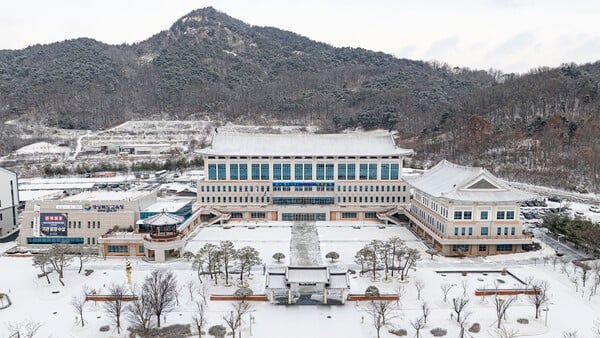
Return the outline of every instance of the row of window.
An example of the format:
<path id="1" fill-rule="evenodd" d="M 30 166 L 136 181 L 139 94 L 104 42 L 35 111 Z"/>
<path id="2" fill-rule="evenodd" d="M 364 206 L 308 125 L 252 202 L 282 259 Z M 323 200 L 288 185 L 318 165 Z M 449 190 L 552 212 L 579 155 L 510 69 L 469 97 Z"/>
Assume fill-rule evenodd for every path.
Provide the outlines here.
<path id="1" fill-rule="evenodd" d="M 247 180 L 249 176 L 253 180 L 269 180 L 269 163 L 252 163 L 250 169 L 252 175 L 248 175 L 248 163 L 229 163 L 229 180 Z M 291 163 L 272 163 L 272 173 L 273 180 L 292 180 Z M 400 177 L 400 167 L 399 163 L 381 163 L 380 170 L 380 176 L 382 180 L 398 180 Z M 334 180 L 335 163 L 316 163 L 315 180 Z M 356 163 L 338 163 L 336 176 L 338 180 L 356 180 Z M 294 163 L 294 180 L 313 180 L 313 167 L 312 163 Z M 358 176 L 360 180 L 377 180 L 378 167 L 378 163 L 359 163 L 359 169 Z M 224 163 L 210 163 L 208 166 L 208 180 L 227 180 L 227 165 Z"/>
<path id="2" fill-rule="evenodd" d="M 347 196 L 337 196 L 337 203 L 366 203 L 368 202 L 373 203 L 406 203 L 406 196 L 363 196 Z"/>
<path id="3" fill-rule="evenodd" d="M 268 196 L 239 196 L 201 196 L 201 203 L 270 203 L 270 197 Z"/>
<path id="4" fill-rule="evenodd" d="M 376 192 L 397 192 L 406 192 L 406 185 L 381 185 L 383 186 L 375 185 L 348 185 L 350 186 L 342 185 L 343 186 L 337 185 L 337 192 L 369 192 L 367 191 Z M 270 192 L 270 186 L 246 186 L 228 185 L 224 186 L 214 185 L 208 186 L 200 185 L 200 192 Z M 325 186 L 320 185 L 316 186 L 274 186 L 272 191 L 315 191 L 314 188 L 318 191 L 334 191 L 334 186 L 330 185 Z"/>
<path id="5" fill-rule="evenodd" d="M 496 220 L 515 220 L 515 211 L 496 211 Z M 472 220 L 473 218 L 472 211 L 454 211 L 454 220 Z M 489 211 L 480 211 L 480 220 L 489 220 Z"/>
<path id="6" fill-rule="evenodd" d="M 501 252 L 506 252 L 513 251 L 513 245 L 511 244 L 500 244 L 496 245 L 496 251 Z M 454 252 L 468 252 L 469 250 L 469 245 L 461 244 L 454 244 L 452 248 L 453 253 Z M 479 252 L 483 252 L 487 251 L 487 245 L 483 244 L 479 244 L 481 245 L 478 245 L 478 250 Z"/>
<path id="7" fill-rule="evenodd" d="M 473 227 L 455 227 L 454 230 L 454 235 L 457 236 L 461 235 L 462 236 L 472 236 L 473 234 Z M 496 233 L 499 237 L 502 233 L 506 236 L 508 236 L 509 232 L 509 227 L 498 227 Z M 478 235 L 484 236 L 488 236 L 489 234 L 489 228 L 487 227 L 480 227 L 480 234 Z M 516 233 L 516 227 L 510 227 L 510 235 L 514 236 Z"/>
<path id="8" fill-rule="evenodd" d="M 445 232 L 445 224 L 441 222 L 420 208 L 419 208 L 413 204 L 412 206 L 411 204 L 411 211 L 415 214 L 419 216 L 424 222 L 432 228 L 437 230 L 440 233 L 444 234 Z"/>
<path id="9" fill-rule="evenodd" d="M 334 204 L 334 197 L 273 197 L 273 204 L 278 205 L 292 205 L 301 204 L 299 205 L 310 204 L 323 205 Z"/>

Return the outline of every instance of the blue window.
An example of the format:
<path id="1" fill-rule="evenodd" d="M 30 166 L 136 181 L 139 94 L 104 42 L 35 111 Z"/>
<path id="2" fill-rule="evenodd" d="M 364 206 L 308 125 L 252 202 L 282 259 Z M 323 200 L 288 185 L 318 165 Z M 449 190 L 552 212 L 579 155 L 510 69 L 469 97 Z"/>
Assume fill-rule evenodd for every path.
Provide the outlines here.
<path id="1" fill-rule="evenodd" d="M 53 244 L 57 243 L 74 244 L 84 244 L 84 238 L 82 237 L 27 237 L 27 244 Z"/>
<path id="2" fill-rule="evenodd" d="M 268 163 L 265 163 L 261 164 L 261 180 L 269 180 L 269 165 Z"/>
<path id="3" fill-rule="evenodd" d="M 128 251 L 128 246 L 124 245 L 108 245 L 108 253 L 127 253 Z"/>
<path id="4" fill-rule="evenodd" d="M 313 164 L 308 163 L 304 164 L 304 180 L 312 180 L 313 175 L 312 172 L 312 165 Z"/>
<path id="5" fill-rule="evenodd" d="M 352 218 L 356 218 L 357 216 L 356 212 L 343 212 L 342 214 L 342 218 L 345 219 Z"/>
<path id="6" fill-rule="evenodd" d="M 138 248 L 138 252 L 140 253 L 144 253 L 145 248 L 144 247 L 143 245 L 139 245 Z"/>
<path id="7" fill-rule="evenodd" d="M 479 246 L 479 251 L 482 252 L 487 251 L 487 245 L 483 244 L 482 244 L 480 245 Z"/>
<path id="8" fill-rule="evenodd" d="M 251 214 L 251 218 L 253 218 L 264 219 L 266 214 L 264 213 L 266 212 L 252 212 Z"/>
<path id="9" fill-rule="evenodd" d="M 208 179 L 211 180 L 217 180 L 217 169 L 216 164 L 209 164 L 208 167 Z"/>
<path id="10" fill-rule="evenodd" d="M 368 164 L 365 163 L 361 163 L 359 167 L 359 179 L 362 180 L 367 180 L 368 176 Z"/>
<path id="11" fill-rule="evenodd" d="M 464 211 L 463 214 L 463 219 L 466 220 L 471 220 L 472 218 L 472 212 L 470 211 Z"/>
<path id="12" fill-rule="evenodd" d="M 346 180 L 347 175 L 346 168 L 346 164 L 342 163 L 339 163 L 338 166 L 338 174 L 337 179 L 340 180 Z"/>
<path id="13" fill-rule="evenodd" d="M 473 235 L 473 229 L 474 228 L 470 227 L 468 229 L 468 235 L 471 236 Z"/>
<path id="14" fill-rule="evenodd" d="M 501 244 L 496 246 L 496 250 L 500 252 L 512 251 L 513 249 L 512 244 Z"/>
<path id="15" fill-rule="evenodd" d="M 283 180 L 291 180 L 291 166 L 289 163 L 285 163 L 282 167 L 282 176 Z"/>
<path id="16" fill-rule="evenodd" d="M 488 234 L 488 227 L 481 227 L 480 231 L 482 236 L 487 236 Z"/>
<path id="17" fill-rule="evenodd" d="M 497 235 L 501 235 L 502 229 L 503 228 L 499 227 L 497 229 Z"/>
<path id="18" fill-rule="evenodd" d="M 231 218 L 238 219 L 239 219 L 243 218 L 243 214 L 240 212 L 232 212 L 231 214 Z"/>
<path id="19" fill-rule="evenodd" d="M 317 163 L 316 168 L 316 180 L 324 180 L 325 178 L 325 164 L 323 163 Z"/>
<path id="20" fill-rule="evenodd" d="M 274 163 L 273 166 L 273 180 L 281 180 L 282 178 L 281 167 L 283 166 L 279 163 Z"/>
<path id="21" fill-rule="evenodd" d="M 219 163 L 218 166 L 218 180 L 226 180 L 226 164 L 224 163 Z"/>
<path id="22" fill-rule="evenodd" d="M 507 211 L 506 214 L 506 219 L 509 220 L 514 220 L 515 218 L 515 216 L 514 211 Z"/>
<path id="23" fill-rule="evenodd" d="M 377 163 L 369 163 L 369 180 L 377 180 Z"/>
<path id="24" fill-rule="evenodd" d="M 461 230 L 461 235 L 464 236 L 466 232 L 465 229 L 465 227 L 462 227 Z"/>
<path id="25" fill-rule="evenodd" d="M 457 236 L 458 236 L 459 232 L 459 230 L 456 226 L 454 229 L 454 235 Z"/>
<path id="26" fill-rule="evenodd" d="M 247 180 L 248 178 L 248 171 L 247 164 L 239 164 L 239 179 L 242 180 Z"/>
<path id="27" fill-rule="evenodd" d="M 469 246 L 467 245 L 459 245 L 455 244 L 454 246 L 453 244 L 453 251 L 456 252 L 460 251 L 463 252 L 468 252 L 469 248 Z"/>
<path id="28" fill-rule="evenodd" d="M 260 178 L 260 165 L 258 164 L 252 164 L 251 167 L 252 180 L 259 180 Z"/>
<path id="29" fill-rule="evenodd" d="M 504 235 L 507 236 L 508 234 L 508 227 L 505 227 L 504 230 Z"/>
<path id="30" fill-rule="evenodd" d="M 505 218 L 505 212 L 503 211 L 497 211 L 497 214 L 496 219 L 499 220 L 504 220 Z"/>
<path id="31" fill-rule="evenodd" d="M 239 178 L 239 168 L 238 164 L 230 164 L 230 180 L 238 180 Z"/>
<path id="32" fill-rule="evenodd" d="M 382 163 L 381 166 L 381 180 L 389 180 L 390 176 L 390 165 L 387 163 Z"/>
<path id="33" fill-rule="evenodd" d="M 392 163 L 390 166 L 390 179 L 393 180 L 398 180 L 399 178 L 399 164 L 397 163 Z"/>
<path id="34" fill-rule="evenodd" d="M 514 236 L 516 232 L 516 231 L 515 227 L 511 227 L 511 235 L 513 235 Z"/>
<path id="35" fill-rule="evenodd" d="M 365 214 L 365 218 L 372 219 L 377 217 L 375 212 L 366 212 Z"/>
<path id="36" fill-rule="evenodd" d="M 454 214 L 454 220 L 461 220 L 462 218 L 462 212 L 460 211 L 455 211 Z"/>
<path id="37" fill-rule="evenodd" d="M 352 164 L 347 164 L 347 180 L 355 180 L 356 178 L 355 168 L 355 164 L 351 163 Z"/>
<path id="38" fill-rule="evenodd" d="M 296 163 L 294 166 L 294 171 L 295 171 L 294 175 L 294 179 L 297 180 L 303 180 L 303 164 L 299 163 Z"/>
<path id="39" fill-rule="evenodd" d="M 327 163 L 326 166 L 326 180 L 333 180 L 334 178 L 334 164 L 332 163 Z"/>
<path id="40" fill-rule="evenodd" d="M 483 220 L 488 220 L 488 211 L 481 211 L 480 214 L 480 219 Z"/>

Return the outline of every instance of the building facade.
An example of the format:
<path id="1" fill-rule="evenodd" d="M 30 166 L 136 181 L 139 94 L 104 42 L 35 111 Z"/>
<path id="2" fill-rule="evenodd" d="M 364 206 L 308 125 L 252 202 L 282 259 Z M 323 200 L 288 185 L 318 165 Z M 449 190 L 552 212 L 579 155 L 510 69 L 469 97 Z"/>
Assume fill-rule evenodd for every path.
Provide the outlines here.
<path id="1" fill-rule="evenodd" d="M 485 169 L 457 165 L 444 160 L 420 176 L 406 179 L 414 191 L 410 206 L 405 208 L 405 214 L 410 220 L 410 226 L 444 256 L 480 256 L 523 251 L 523 246 L 532 244 L 531 236 L 523 233 L 520 218 L 520 202 L 538 197 L 532 194 L 515 189 L 500 181 Z"/>
<path id="2" fill-rule="evenodd" d="M 377 219 L 378 214 L 409 202 L 409 192 L 402 176 L 403 158 L 412 154 L 412 150 L 397 147 L 390 133 L 308 134 L 264 134 L 216 133 L 213 137 L 211 146 L 200 151 L 205 160 L 206 177 L 198 181 L 198 205 L 213 216 L 236 220 L 346 220 L 351 221 Z"/>
<path id="3" fill-rule="evenodd" d="M 68 243 L 72 244 L 97 245 L 99 239 L 108 232 L 117 229 L 125 231 L 130 230 L 134 232 L 137 220 L 139 220 L 141 211 L 157 201 L 156 192 L 140 191 L 111 192 L 101 191 L 90 191 L 60 199 L 42 200 L 34 200 L 27 203 L 23 215 L 23 221 L 19 241 L 19 245 L 49 245 L 55 243 Z"/>
<path id="4" fill-rule="evenodd" d="M 16 173 L 8 169 L 0 168 L 0 238 L 6 234 L 9 233 L 18 228 L 18 208 L 19 204 L 18 183 L 18 178 Z"/>

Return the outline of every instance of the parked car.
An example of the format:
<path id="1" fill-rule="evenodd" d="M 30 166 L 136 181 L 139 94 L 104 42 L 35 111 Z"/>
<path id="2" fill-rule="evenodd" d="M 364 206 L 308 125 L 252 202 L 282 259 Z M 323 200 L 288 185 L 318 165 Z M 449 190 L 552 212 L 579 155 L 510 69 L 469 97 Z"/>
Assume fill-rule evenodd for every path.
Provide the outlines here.
<path id="1" fill-rule="evenodd" d="M 582 217 L 586 215 L 582 212 L 580 211 L 575 211 L 574 215 L 577 216 Z"/>
<path id="2" fill-rule="evenodd" d="M 600 205 L 593 205 L 589 207 L 589 211 L 596 213 L 600 213 Z"/>
<path id="3" fill-rule="evenodd" d="M 562 201 L 561 198 L 560 198 L 556 196 L 550 196 L 552 197 L 548 197 L 548 201 L 550 201 L 560 203 Z"/>

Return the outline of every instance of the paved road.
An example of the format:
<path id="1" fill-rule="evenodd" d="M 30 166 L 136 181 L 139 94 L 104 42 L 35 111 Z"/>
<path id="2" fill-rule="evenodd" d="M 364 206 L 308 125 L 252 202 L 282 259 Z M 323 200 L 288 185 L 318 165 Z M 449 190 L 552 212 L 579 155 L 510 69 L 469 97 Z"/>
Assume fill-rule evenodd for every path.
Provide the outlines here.
<path id="1" fill-rule="evenodd" d="M 558 241 L 552 237 L 546 234 L 546 232 L 536 228 L 534 231 L 535 237 L 539 239 L 544 243 L 564 254 L 567 259 L 571 260 L 582 259 L 587 258 L 587 256 L 572 248 L 568 245 L 562 242 Z"/>

